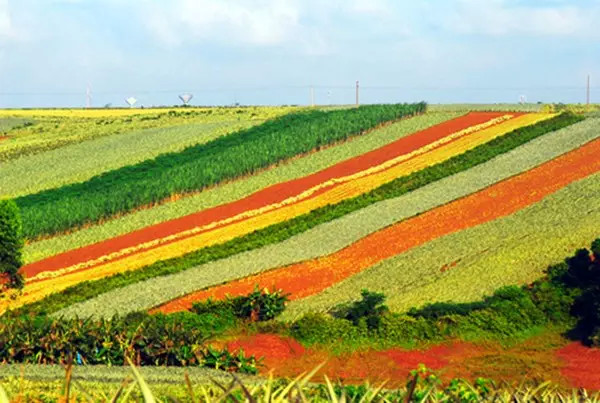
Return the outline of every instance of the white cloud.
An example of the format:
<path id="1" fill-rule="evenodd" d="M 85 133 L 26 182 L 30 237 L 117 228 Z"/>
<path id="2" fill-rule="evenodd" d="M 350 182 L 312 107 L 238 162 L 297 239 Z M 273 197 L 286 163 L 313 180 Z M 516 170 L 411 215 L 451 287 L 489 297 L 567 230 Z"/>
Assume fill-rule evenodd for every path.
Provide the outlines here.
<path id="1" fill-rule="evenodd" d="M 0 0 L 0 39 L 11 38 L 14 36 L 14 31 L 11 22 L 8 5 L 8 0 Z"/>
<path id="2" fill-rule="evenodd" d="M 226 43 L 238 45 L 271 46 L 293 43 L 300 44 L 307 48 L 324 48 L 324 42 L 317 31 L 301 23 L 301 7 L 299 1 L 287 0 L 272 1 L 262 0 L 243 1 L 237 0 L 179 0 L 174 2 L 164 3 L 150 3 L 146 13 L 142 17 L 145 25 L 163 42 L 170 45 L 178 45 L 188 41 Z"/>
<path id="3" fill-rule="evenodd" d="M 458 33 L 469 34 L 481 34 L 494 36 L 515 35 L 589 37 L 599 37 L 600 30 L 596 27 L 597 21 L 600 16 L 600 7 L 589 7 L 583 8 L 572 4 L 568 5 L 555 4 L 550 6 L 537 6 L 511 5 L 505 0 L 486 0 L 485 2 L 477 0 L 459 0 L 456 7 L 446 16 L 442 18 L 442 23 L 445 28 Z"/>

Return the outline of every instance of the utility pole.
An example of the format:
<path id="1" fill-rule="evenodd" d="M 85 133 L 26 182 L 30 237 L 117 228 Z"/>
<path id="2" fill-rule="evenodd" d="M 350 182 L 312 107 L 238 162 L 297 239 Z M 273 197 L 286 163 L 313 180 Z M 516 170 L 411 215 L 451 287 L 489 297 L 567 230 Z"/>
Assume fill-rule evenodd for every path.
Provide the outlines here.
<path id="1" fill-rule="evenodd" d="M 360 106 L 359 105 L 359 82 L 357 79 L 356 84 L 356 107 Z"/>
<path id="2" fill-rule="evenodd" d="M 311 103 L 311 107 L 314 107 L 315 106 L 314 97 L 314 87 L 311 86 L 310 91 Z"/>
<path id="3" fill-rule="evenodd" d="M 92 97 L 90 85 L 88 84 L 87 88 L 86 89 L 86 108 L 91 108 L 91 103 Z"/>
<path id="4" fill-rule="evenodd" d="M 586 96 L 586 104 L 589 105 L 590 103 L 590 76 L 588 73 L 587 79 Z"/>

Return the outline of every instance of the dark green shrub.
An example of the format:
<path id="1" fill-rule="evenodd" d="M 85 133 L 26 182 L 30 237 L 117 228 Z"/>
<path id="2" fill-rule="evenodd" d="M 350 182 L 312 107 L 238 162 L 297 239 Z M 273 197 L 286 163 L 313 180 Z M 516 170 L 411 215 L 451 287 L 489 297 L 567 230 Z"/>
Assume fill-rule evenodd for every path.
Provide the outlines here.
<path id="1" fill-rule="evenodd" d="M 389 312 L 389 308 L 383 304 L 386 298 L 383 293 L 371 292 L 365 289 L 361 291 L 362 299 L 354 302 L 348 306 L 340 309 L 335 315 L 351 321 L 355 326 L 359 324 L 359 321 L 364 320 L 369 329 L 374 329 L 378 328 L 381 322 L 381 317 L 385 314 Z"/>
<path id="2" fill-rule="evenodd" d="M 598 238 L 592 243 L 591 248 L 595 260 L 600 261 L 600 238 Z"/>
<path id="3" fill-rule="evenodd" d="M 22 224 L 19 209 L 13 200 L 0 200 L 0 288 L 22 288 L 24 284 L 24 280 L 18 271 L 22 265 L 22 250 L 24 245 L 24 241 L 22 231 Z"/>
<path id="4" fill-rule="evenodd" d="M 288 298 L 288 294 L 283 294 L 281 290 L 270 292 L 266 288 L 261 291 L 257 286 L 254 291 L 246 296 L 240 296 L 232 298 L 228 297 L 222 301 L 215 301 L 211 299 L 206 301 L 193 304 L 191 311 L 198 314 L 233 315 L 242 319 L 248 319 L 252 321 L 264 321 L 273 319 L 284 311 Z"/>
<path id="5" fill-rule="evenodd" d="M 467 303 L 462 303 L 440 302 L 429 304 L 421 308 L 412 308 L 407 312 L 409 316 L 417 317 L 421 317 L 432 320 L 433 319 L 438 319 L 445 316 L 452 315 L 465 315 L 475 310 L 484 309 L 488 305 L 482 301 Z"/>

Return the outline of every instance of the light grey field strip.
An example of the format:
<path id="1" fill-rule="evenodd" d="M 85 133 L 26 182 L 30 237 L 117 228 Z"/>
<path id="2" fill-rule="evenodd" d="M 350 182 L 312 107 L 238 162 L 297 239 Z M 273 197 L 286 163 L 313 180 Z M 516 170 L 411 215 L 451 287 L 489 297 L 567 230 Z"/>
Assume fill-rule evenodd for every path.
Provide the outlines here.
<path id="1" fill-rule="evenodd" d="M 137 368 L 146 382 L 150 384 L 173 384 L 184 385 L 186 371 L 193 384 L 213 385 L 211 379 L 226 383 L 232 381 L 232 376 L 225 371 L 200 367 L 142 366 Z M 59 365 L 11 364 L 1 364 L 0 369 L 0 379 L 9 377 L 22 378 L 32 381 L 42 382 L 65 381 L 65 369 Z M 117 366 L 96 365 L 92 366 L 73 366 L 72 380 L 100 383 L 115 383 L 119 384 L 127 377 L 134 378 L 131 368 L 127 366 Z M 236 373 L 236 377 L 240 378 L 244 383 L 255 384 L 266 382 L 266 379 L 254 376 Z"/>
<path id="2" fill-rule="evenodd" d="M 410 308 L 436 302 L 468 302 L 478 300 L 503 286 L 528 284 L 541 277 L 548 266 L 558 263 L 581 247 L 588 247 L 592 241 L 600 236 L 600 172 L 574 182 L 537 202 L 512 214 L 438 238 L 385 260 L 349 277 L 317 294 L 290 302 L 280 319 L 286 321 L 294 319 L 308 312 L 325 312 L 334 306 L 359 299 L 362 288 L 383 293 L 387 296 L 386 305 L 395 312 L 404 312 Z"/>
<path id="3" fill-rule="evenodd" d="M 370 234 L 400 221 L 483 189 L 497 182 L 528 170 L 599 137 L 600 133 L 597 129 L 600 119 L 588 120 L 545 135 L 478 166 L 428 185 L 397 198 L 382 201 L 306 231 L 282 242 L 205 264 L 171 275 L 158 277 L 110 291 L 89 300 L 70 306 L 54 314 L 85 317 L 89 316 L 108 317 L 133 311 L 146 310 L 195 291 L 259 273 L 266 270 L 333 253 Z"/>
<path id="4" fill-rule="evenodd" d="M 138 130 L 115 135 L 101 137 L 36 154 L 23 156 L 0 164 L 0 195 L 19 196 L 86 180 L 101 173 L 152 158 L 162 153 L 180 151 L 188 146 L 204 143 L 235 129 L 248 127 L 258 122 L 224 121 L 218 122 L 184 124 L 171 127 Z"/>

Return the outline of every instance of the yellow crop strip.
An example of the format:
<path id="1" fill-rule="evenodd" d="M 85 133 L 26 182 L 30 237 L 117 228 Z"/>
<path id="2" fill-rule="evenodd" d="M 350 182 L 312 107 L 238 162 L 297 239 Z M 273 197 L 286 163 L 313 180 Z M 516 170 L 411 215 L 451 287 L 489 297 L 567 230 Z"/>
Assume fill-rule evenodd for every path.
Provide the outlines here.
<path id="1" fill-rule="evenodd" d="M 524 115 L 497 125 L 460 138 L 444 146 L 416 156 L 409 160 L 390 168 L 375 172 L 344 183 L 315 197 L 276 209 L 235 223 L 164 245 L 114 261 L 98 265 L 92 269 L 73 272 L 57 271 L 63 275 L 26 285 L 24 294 L 15 300 L 6 299 L 0 303 L 0 311 L 36 301 L 46 296 L 87 280 L 93 280 L 130 270 L 134 270 L 158 261 L 180 256 L 194 250 L 228 241 L 232 239 L 303 214 L 328 204 L 334 204 L 346 199 L 365 193 L 397 178 L 441 162 L 518 128 L 536 123 L 550 118 L 556 115 L 540 114 Z"/>
<path id="2" fill-rule="evenodd" d="M 0 117 L 66 117 L 89 118 L 124 117 L 128 116 L 167 113 L 171 111 L 181 112 L 196 111 L 205 111 L 216 108 L 144 108 L 116 108 L 86 109 L 77 108 L 73 109 L 0 109 Z"/>

